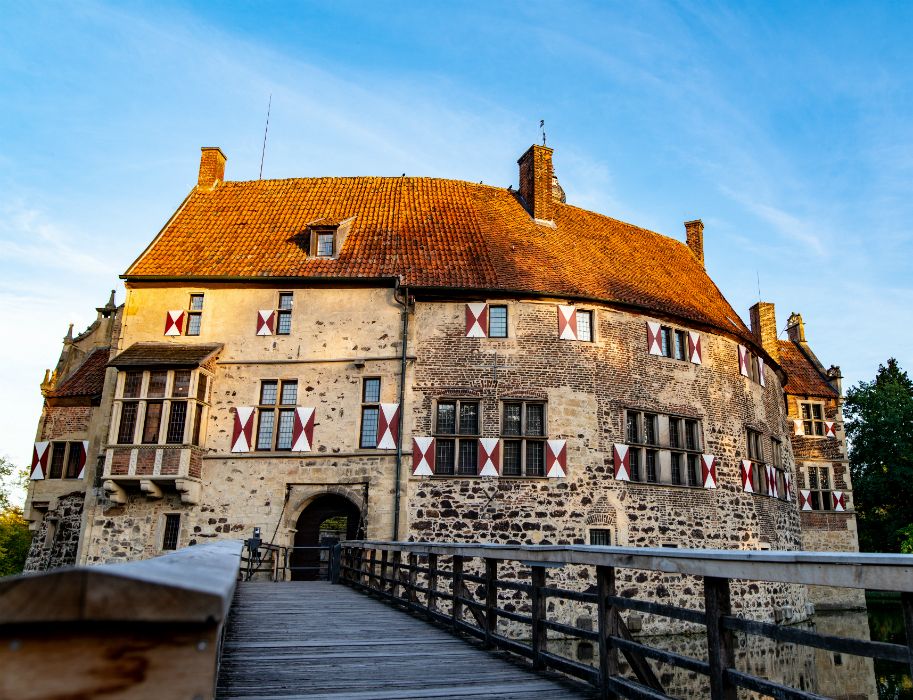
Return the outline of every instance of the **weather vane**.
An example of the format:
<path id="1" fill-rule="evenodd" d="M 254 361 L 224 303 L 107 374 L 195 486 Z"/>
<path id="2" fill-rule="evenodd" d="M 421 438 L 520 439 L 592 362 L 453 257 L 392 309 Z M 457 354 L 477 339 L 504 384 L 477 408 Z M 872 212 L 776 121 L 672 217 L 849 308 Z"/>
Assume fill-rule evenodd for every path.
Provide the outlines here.
<path id="1" fill-rule="evenodd" d="M 542 132 L 542 145 L 545 146 L 546 144 L 546 133 L 544 127 L 544 119 L 540 119 L 540 123 L 539 125 Z"/>

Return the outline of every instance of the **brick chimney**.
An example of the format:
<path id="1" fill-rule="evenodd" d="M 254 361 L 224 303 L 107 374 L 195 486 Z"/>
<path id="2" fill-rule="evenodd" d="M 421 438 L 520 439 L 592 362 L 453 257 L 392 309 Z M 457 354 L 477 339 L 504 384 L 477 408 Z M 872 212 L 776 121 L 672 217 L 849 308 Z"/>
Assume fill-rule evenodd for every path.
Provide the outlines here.
<path id="1" fill-rule="evenodd" d="M 525 204 L 526 209 L 535 220 L 550 222 L 554 219 L 554 201 L 559 194 L 553 189 L 554 175 L 552 160 L 553 149 L 543 146 L 533 145 L 524 153 L 518 161 L 519 167 L 519 192 Z"/>
<path id="2" fill-rule="evenodd" d="M 787 329 L 788 339 L 793 342 L 804 342 L 806 341 L 804 329 L 804 323 L 800 313 L 793 312 L 790 316 L 787 322 Z"/>
<path id="3" fill-rule="evenodd" d="M 750 308 L 750 320 L 752 332 L 763 348 L 776 362 L 780 364 L 780 356 L 778 342 L 778 332 L 774 304 L 766 302 L 758 302 Z"/>
<path id="4" fill-rule="evenodd" d="M 198 180 L 198 187 L 205 188 L 212 188 L 219 182 L 224 181 L 226 157 L 219 147 L 201 147 L 201 157 Z"/>
<path id="5" fill-rule="evenodd" d="M 686 231 L 686 238 L 688 246 L 702 266 L 704 265 L 703 238 L 703 232 L 704 226 L 701 220 L 686 221 L 684 224 Z"/>

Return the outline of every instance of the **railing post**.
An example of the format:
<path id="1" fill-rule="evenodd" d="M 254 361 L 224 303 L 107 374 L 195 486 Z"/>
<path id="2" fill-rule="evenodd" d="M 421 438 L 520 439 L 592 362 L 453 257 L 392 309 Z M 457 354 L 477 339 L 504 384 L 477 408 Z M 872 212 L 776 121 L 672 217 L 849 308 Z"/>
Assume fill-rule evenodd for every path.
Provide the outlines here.
<path id="1" fill-rule="evenodd" d="M 608 602 L 608 598 L 616 595 L 615 572 L 614 566 L 596 566 L 598 604 L 597 605 L 599 644 L 600 697 L 604 699 L 614 699 L 618 695 L 609 689 L 609 679 L 619 674 L 618 652 L 611 638 L 617 634 L 615 621 L 616 613 L 615 606 Z"/>
<path id="2" fill-rule="evenodd" d="M 429 612 L 434 612 L 436 608 L 438 572 L 438 554 L 428 554 L 428 566 L 429 570 L 428 577 L 428 591 L 426 599 L 426 606 Z"/>
<path id="3" fill-rule="evenodd" d="M 453 555 L 452 597 L 452 605 L 451 609 L 452 615 L 452 622 L 454 629 L 458 629 L 458 623 L 462 622 L 463 608 L 463 604 L 460 599 L 462 592 L 464 582 L 463 575 L 463 570 L 464 558 L 460 555 Z"/>
<path id="4" fill-rule="evenodd" d="M 389 553 L 386 549 L 381 551 L 380 579 L 377 581 L 378 591 L 385 594 L 387 587 L 387 581 L 386 583 L 388 564 Z"/>
<path id="5" fill-rule="evenodd" d="M 911 677 L 913 677 L 913 593 L 904 591 L 901 595 L 901 599 L 906 637 L 906 641 L 909 651 L 909 665 Z"/>
<path id="6" fill-rule="evenodd" d="M 337 542 L 330 548 L 329 571 L 329 581 L 333 584 L 338 584 L 339 582 L 341 559 L 341 545 Z"/>
<path id="7" fill-rule="evenodd" d="M 400 549 L 393 552 L 392 576 L 393 580 L 391 592 L 394 599 L 399 598 L 400 588 L 400 576 L 402 553 Z"/>
<path id="8" fill-rule="evenodd" d="M 408 601 L 414 603 L 417 601 L 417 595 L 416 591 L 417 579 L 418 556 L 415 552 L 410 552 L 408 558 L 409 567 L 408 582 L 409 586 L 407 596 Z"/>
<path id="9" fill-rule="evenodd" d="M 540 565 L 532 565 L 532 588 L 531 598 L 532 616 L 532 639 L 533 665 L 535 669 L 541 669 L 545 666 L 540 653 L 546 649 L 547 644 L 546 629 L 543 624 L 546 617 L 546 598 L 542 591 L 545 587 L 546 573 L 545 567 Z"/>
<path id="10" fill-rule="evenodd" d="M 712 700 L 737 700 L 737 687 L 726 678 L 725 671 L 735 667 L 733 633 L 722 626 L 722 617 L 731 613 L 730 592 L 728 579 L 704 576 L 704 591 L 709 664 L 710 668 L 710 684 Z"/>
<path id="11" fill-rule="evenodd" d="M 493 646 L 493 636 L 497 631 L 497 575 L 498 563 L 497 559 L 485 558 L 486 572 L 485 576 L 486 584 L 486 614 L 485 643 L 488 648 Z"/>

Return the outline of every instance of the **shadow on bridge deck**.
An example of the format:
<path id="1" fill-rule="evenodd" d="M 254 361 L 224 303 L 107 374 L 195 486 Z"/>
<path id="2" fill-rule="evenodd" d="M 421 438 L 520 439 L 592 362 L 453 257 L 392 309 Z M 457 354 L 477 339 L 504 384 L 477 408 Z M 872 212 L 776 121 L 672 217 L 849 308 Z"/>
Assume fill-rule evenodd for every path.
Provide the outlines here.
<path id="1" fill-rule="evenodd" d="M 512 662 L 474 646 L 430 624 L 345 587 L 321 582 L 265 583 L 238 583 L 227 629 L 218 683 L 217 699 L 307 698 L 311 700 L 348 698 L 370 700 L 418 698 L 492 698 L 524 700 L 591 697 L 558 681 L 538 675 Z"/>

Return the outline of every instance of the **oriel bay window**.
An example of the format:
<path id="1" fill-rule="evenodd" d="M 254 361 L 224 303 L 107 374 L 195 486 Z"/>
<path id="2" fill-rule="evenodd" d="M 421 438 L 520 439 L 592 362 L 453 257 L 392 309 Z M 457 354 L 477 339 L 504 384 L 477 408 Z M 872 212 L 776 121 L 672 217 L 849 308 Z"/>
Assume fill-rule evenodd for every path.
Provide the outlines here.
<path id="1" fill-rule="evenodd" d="M 292 437 L 295 409 L 297 405 L 298 380 L 262 380 L 258 410 L 258 420 L 256 446 L 256 450 L 290 450 L 292 446 Z"/>
<path id="2" fill-rule="evenodd" d="M 121 372 L 118 394 L 115 401 L 116 423 L 112 441 L 122 445 L 139 444 L 151 445 L 172 444 L 200 444 L 200 432 L 204 413 L 208 400 L 208 375 L 201 370 L 179 369 L 150 369 Z"/>
<path id="3" fill-rule="evenodd" d="M 476 475 L 478 471 L 478 438 L 481 434 L 480 427 L 479 400 L 446 399 L 438 401 L 436 411 L 434 433 L 436 440 L 435 473 L 445 475 Z"/>
<path id="4" fill-rule="evenodd" d="M 628 448 L 630 481 L 701 487 L 701 455 L 703 447 L 700 420 L 630 409 L 625 411 L 625 435 Z"/>
<path id="5" fill-rule="evenodd" d="M 501 431 L 502 435 L 502 476 L 516 476 L 545 477 L 546 404 L 541 402 L 523 401 L 504 401 L 503 406 Z"/>

